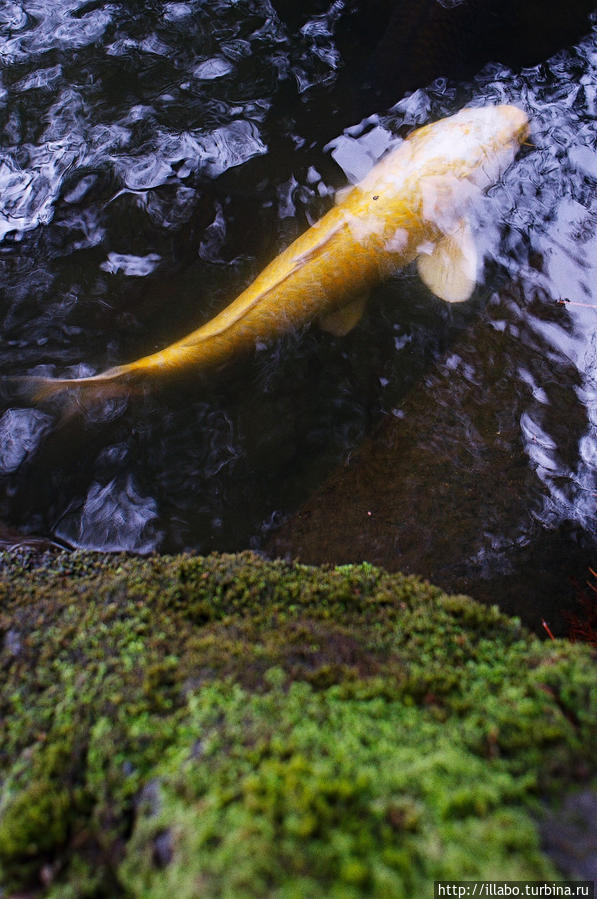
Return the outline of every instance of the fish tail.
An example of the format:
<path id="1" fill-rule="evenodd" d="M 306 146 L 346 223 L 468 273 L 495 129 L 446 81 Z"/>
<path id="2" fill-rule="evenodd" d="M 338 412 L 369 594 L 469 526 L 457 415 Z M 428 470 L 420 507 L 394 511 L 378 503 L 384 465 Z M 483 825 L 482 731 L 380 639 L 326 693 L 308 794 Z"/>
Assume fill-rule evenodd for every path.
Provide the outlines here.
<path id="1" fill-rule="evenodd" d="M 127 366 L 121 366 L 97 375 L 78 378 L 57 378 L 34 375 L 7 378 L 3 380 L 1 393 L 3 399 L 33 405 L 57 402 L 75 408 L 79 406 L 83 407 L 104 401 L 128 396 L 131 392 L 130 377 Z"/>
<path id="2" fill-rule="evenodd" d="M 82 388 L 81 380 L 84 384 L 89 379 L 75 379 L 57 378 L 37 376 L 26 376 L 21 379 L 21 393 L 24 399 L 29 399 L 33 404 L 45 403 L 61 396 L 65 397 Z"/>

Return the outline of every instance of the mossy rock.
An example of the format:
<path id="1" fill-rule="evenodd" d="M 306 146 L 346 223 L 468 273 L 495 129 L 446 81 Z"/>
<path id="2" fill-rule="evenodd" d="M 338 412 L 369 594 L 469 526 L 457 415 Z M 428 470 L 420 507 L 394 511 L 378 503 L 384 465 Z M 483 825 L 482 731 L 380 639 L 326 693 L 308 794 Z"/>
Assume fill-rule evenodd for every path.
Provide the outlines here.
<path id="1" fill-rule="evenodd" d="M 20 891 L 63 899 L 86 896 L 193 897 L 406 897 L 427 895 L 433 879 L 546 879 L 558 874 L 540 849 L 535 819 L 542 801 L 596 775 L 597 678 L 590 650 L 564 641 L 541 642 L 518 623 L 465 597 L 448 596 L 426 583 L 363 565 L 323 569 L 262 560 L 253 554 L 135 558 L 84 553 L 37 554 L 0 555 L 0 895 Z"/>

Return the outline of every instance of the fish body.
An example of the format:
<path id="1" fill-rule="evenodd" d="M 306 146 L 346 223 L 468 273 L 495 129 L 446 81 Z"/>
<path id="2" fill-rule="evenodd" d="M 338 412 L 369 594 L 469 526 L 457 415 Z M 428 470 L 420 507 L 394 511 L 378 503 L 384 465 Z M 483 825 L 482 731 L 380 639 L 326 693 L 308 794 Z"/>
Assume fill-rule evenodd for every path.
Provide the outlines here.
<path id="1" fill-rule="evenodd" d="M 514 105 L 465 109 L 450 117 L 418 129 L 378 163 L 357 186 L 347 190 L 338 203 L 267 266 L 239 296 L 212 319 L 163 350 L 91 377 L 69 379 L 31 378 L 38 400 L 74 387 L 103 397 L 117 393 L 135 377 L 158 376 L 192 367 L 200 369 L 219 366 L 240 353 L 312 321 L 339 335 L 347 332 L 359 319 L 368 291 L 401 268 L 416 260 L 422 280 L 445 301 L 465 301 L 474 289 L 477 261 L 471 234 L 466 221 L 466 211 L 478 193 L 496 181 L 512 159 L 528 132 L 528 117 Z"/>

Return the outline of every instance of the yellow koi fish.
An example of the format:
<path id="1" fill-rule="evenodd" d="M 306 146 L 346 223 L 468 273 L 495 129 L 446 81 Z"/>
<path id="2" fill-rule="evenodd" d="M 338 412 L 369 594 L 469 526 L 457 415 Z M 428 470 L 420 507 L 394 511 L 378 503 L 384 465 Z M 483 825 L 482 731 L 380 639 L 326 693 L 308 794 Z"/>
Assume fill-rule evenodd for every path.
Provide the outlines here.
<path id="1" fill-rule="evenodd" d="M 165 375 L 191 367 L 203 369 L 220 365 L 243 351 L 316 319 L 322 327 L 338 335 L 346 334 L 359 320 L 370 289 L 415 259 L 421 279 L 439 297 L 452 303 L 468 299 L 476 283 L 477 255 L 465 213 L 477 194 L 496 181 L 512 160 L 528 133 L 528 117 L 514 105 L 500 105 L 482 108 L 465 109 L 452 116 L 420 128 L 372 168 L 359 184 L 342 192 L 339 203 L 270 263 L 240 296 L 204 325 L 162 350 L 92 376 L 72 379 L 30 378 L 26 380 L 36 400 L 70 389 L 101 398 L 117 394 L 136 377 Z"/>

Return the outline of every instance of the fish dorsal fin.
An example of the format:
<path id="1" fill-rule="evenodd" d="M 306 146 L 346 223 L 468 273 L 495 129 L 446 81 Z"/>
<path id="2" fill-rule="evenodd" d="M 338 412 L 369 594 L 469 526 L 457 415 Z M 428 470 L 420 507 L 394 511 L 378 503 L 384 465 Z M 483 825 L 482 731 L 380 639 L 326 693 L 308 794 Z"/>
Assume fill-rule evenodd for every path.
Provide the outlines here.
<path id="1" fill-rule="evenodd" d="M 323 317 L 319 321 L 320 327 L 324 330 L 338 337 L 344 336 L 356 326 L 362 317 L 368 298 L 368 292 L 363 292 L 347 304 Z"/>
<path id="2" fill-rule="evenodd" d="M 419 255 L 417 259 L 418 272 L 422 280 L 435 295 L 448 302 L 463 302 L 471 296 L 476 283 L 477 261 L 477 253 L 469 224 L 463 218 L 454 231 L 443 236 L 435 245 L 431 253 Z"/>

